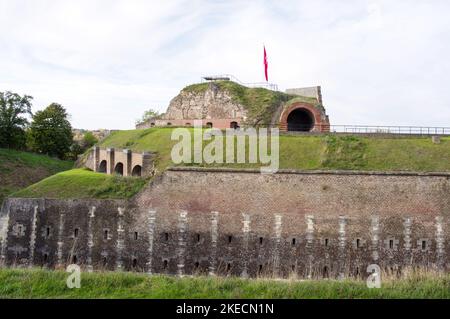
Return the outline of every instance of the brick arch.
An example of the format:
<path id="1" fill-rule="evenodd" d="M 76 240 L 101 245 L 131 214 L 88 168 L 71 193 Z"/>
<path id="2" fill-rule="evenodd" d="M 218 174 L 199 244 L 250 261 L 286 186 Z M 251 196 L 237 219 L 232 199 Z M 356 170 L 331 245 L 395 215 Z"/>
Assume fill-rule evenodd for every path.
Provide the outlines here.
<path id="1" fill-rule="evenodd" d="M 302 102 L 297 102 L 292 104 L 282 112 L 279 123 L 280 131 L 288 131 L 288 124 L 287 122 L 289 114 L 293 111 L 298 109 L 302 109 L 308 111 L 313 117 L 314 121 L 314 125 L 311 131 L 324 131 L 324 124 L 327 122 L 323 118 L 321 113 L 316 107 L 311 104 L 306 103 Z"/>

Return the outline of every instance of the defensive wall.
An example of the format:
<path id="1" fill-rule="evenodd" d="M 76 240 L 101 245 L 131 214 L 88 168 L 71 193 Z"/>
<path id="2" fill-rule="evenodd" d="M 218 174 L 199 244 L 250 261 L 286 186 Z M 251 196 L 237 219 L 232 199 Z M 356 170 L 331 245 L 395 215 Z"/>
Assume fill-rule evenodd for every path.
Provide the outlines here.
<path id="1" fill-rule="evenodd" d="M 264 276 L 287 277 L 294 274 L 300 277 L 333 277 L 366 275 L 366 267 L 370 264 L 377 264 L 384 269 L 400 273 L 404 267 L 424 267 L 450 272 L 450 173 L 394 173 L 338 171 L 281 171 L 277 174 L 265 175 L 253 170 L 174 168 L 157 177 L 140 193 L 131 200 L 71 200 L 10 198 L 4 202 L 0 217 L 0 247 L 2 264 L 9 265 L 60 267 L 75 262 L 90 270 L 129 270 L 184 275 L 203 273 L 254 277 L 260 275 Z"/>

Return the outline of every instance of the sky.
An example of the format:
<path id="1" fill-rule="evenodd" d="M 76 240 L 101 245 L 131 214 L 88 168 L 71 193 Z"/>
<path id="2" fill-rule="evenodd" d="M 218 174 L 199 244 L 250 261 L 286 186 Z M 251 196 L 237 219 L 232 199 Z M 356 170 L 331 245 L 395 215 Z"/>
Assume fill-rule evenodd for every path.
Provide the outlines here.
<path id="1" fill-rule="evenodd" d="M 269 81 L 277 84 L 280 89 L 321 85 L 323 101 L 332 124 L 450 126 L 450 0 L 395 0 L 235 1 L 166 0 L 162 1 L 118 0 L 53 0 L 0 0 L 0 91 L 10 91 L 33 96 L 33 112 L 44 108 L 52 102 L 60 103 L 69 111 L 73 127 L 88 129 L 133 129 L 136 120 L 149 108 L 165 112 L 170 101 L 184 86 L 199 82 L 203 75 L 232 74 L 243 82 L 259 82 L 264 80 L 263 44 L 267 50 L 269 65 Z"/>

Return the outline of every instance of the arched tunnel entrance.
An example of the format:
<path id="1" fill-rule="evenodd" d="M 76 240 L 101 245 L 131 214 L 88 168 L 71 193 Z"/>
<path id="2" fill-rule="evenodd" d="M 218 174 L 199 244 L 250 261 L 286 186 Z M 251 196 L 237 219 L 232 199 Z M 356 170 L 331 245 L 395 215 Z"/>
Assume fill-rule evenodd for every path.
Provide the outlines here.
<path id="1" fill-rule="evenodd" d="M 142 167 L 140 165 L 136 165 L 132 170 L 132 176 L 140 177 L 142 174 Z"/>
<path id="2" fill-rule="evenodd" d="M 116 164 L 115 170 L 115 174 L 120 175 L 124 176 L 123 175 L 123 170 L 124 166 L 123 164 L 119 162 L 119 163 Z"/>
<path id="3" fill-rule="evenodd" d="M 287 118 L 287 130 L 290 131 L 301 131 L 308 132 L 312 130 L 314 126 L 315 120 L 314 121 L 314 116 L 311 112 L 306 109 L 302 108 L 297 108 L 299 109 L 295 109 L 291 112 L 289 114 Z"/>
<path id="4" fill-rule="evenodd" d="M 101 161 L 98 168 L 98 172 L 105 173 L 107 172 L 107 162 L 108 161 L 105 160 Z"/>

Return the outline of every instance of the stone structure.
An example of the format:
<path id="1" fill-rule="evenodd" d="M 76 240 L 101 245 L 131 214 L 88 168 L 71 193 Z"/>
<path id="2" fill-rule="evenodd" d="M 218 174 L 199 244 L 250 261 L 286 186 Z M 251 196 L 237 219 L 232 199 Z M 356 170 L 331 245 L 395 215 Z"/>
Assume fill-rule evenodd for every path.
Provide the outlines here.
<path id="1" fill-rule="evenodd" d="M 135 126 L 140 129 L 156 126 L 190 126 L 194 125 L 194 120 L 200 121 L 203 126 L 213 127 L 222 129 L 229 128 L 237 128 L 246 118 L 246 113 L 244 107 L 238 103 L 234 101 L 230 93 L 226 90 L 222 90 L 212 82 L 207 90 L 203 92 L 190 91 L 182 90 L 179 95 L 172 99 L 166 112 L 161 119 L 155 119 L 145 123 Z"/>
<path id="2" fill-rule="evenodd" d="M 73 140 L 78 143 L 80 143 L 83 139 L 85 134 L 88 132 L 92 133 L 94 137 L 96 137 L 99 142 L 108 136 L 113 132 L 116 130 L 99 129 L 97 130 L 89 130 L 79 129 L 73 128 L 75 129 L 72 129 L 73 136 Z"/>
<path id="3" fill-rule="evenodd" d="M 237 102 L 229 91 L 222 89 L 212 81 L 206 91 L 186 90 L 182 90 L 170 103 L 166 112 L 161 118 L 149 120 L 136 126 L 137 129 L 143 129 L 155 126 L 193 126 L 196 119 L 204 126 L 222 129 L 231 128 L 237 128 L 245 125 L 247 118 L 247 112 L 245 107 Z M 279 126 L 281 131 L 327 132 L 330 126 L 329 119 L 322 104 L 322 97 L 320 85 L 316 87 L 289 89 L 285 92 L 292 96 L 296 95 L 300 97 L 314 98 L 318 102 L 312 103 L 310 98 L 308 101 L 302 100 L 299 102 L 295 98 L 288 102 L 280 104 L 270 123 L 264 123 L 273 126 Z"/>
<path id="4" fill-rule="evenodd" d="M 315 87 L 295 88 L 286 89 L 286 93 L 288 94 L 300 96 L 315 98 L 319 103 L 320 104 L 322 104 L 322 98 L 321 87 L 319 86 L 313 86 Z"/>
<path id="5" fill-rule="evenodd" d="M 129 201 L 117 200 L 6 199 L 0 214 L 0 249 L 2 262 L 7 265 L 18 265 L 58 267 L 75 262 L 89 270 L 108 269 L 145 271 L 150 274 L 159 273 L 186 275 L 199 273 L 250 277 L 272 275 L 279 277 L 297 276 L 310 278 L 325 277 L 366 276 L 366 269 L 369 264 L 377 264 L 388 271 L 401 272 L 404 267 L 421 267 L 450 272 L 450 174 L 400 173 L 330 171 L 284 171 L 271 175 L 261 175 L 259 171 L 243 170 L 177 168 L 167 171 L 149 184 L 146 189 Z"/>
<path id="6" fill-rule="evenodd" d="M 116 174 L 126 176 L 141 176 L 145 177 L 153 174 L 154 168 L 153 162 L 154 154 L 149 152 L 137 153 L 127 149 L 101 148 L 95 145 L 89 157 L 83 165 L 93 170 L 94 171 L 109 174 Z"/>

